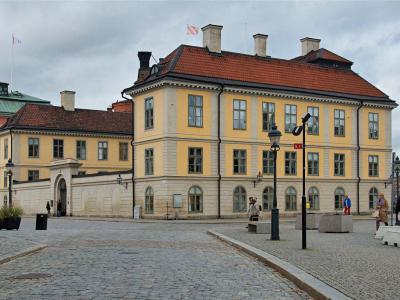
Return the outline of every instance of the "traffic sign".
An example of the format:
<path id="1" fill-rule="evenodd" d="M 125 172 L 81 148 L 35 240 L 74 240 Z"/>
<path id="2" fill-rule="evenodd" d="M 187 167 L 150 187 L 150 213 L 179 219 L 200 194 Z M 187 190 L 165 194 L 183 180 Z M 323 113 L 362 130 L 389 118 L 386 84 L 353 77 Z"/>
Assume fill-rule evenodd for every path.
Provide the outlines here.
<path id="1" fill-rule="evenodd" d="M 296 150 L 301 149 L 303 149 L 303 145 L 300 143 L 295 143 L 294 146 L 295 151 Z"/>

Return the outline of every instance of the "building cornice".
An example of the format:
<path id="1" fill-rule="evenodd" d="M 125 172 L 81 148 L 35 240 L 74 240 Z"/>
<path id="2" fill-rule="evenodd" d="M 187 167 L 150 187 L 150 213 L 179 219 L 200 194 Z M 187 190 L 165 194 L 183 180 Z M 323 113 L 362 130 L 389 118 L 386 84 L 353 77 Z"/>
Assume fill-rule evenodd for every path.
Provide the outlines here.
<path id="1" fill-rule="evenodd" d="M 107 133 L 86 132 L 68 131 L 55 130 L 33 129 L 21 129 L 11 128 L 13 134 L 25 134 L 44 135 L 59 136 L 57 135 L 68 136 L 91 137 L 107 138 L 124 139 L 131 139 L 131 135 L 126 135 Z M 9 128 L 0 132 L 0 135 L 7 134 L 9 134 Z"/>

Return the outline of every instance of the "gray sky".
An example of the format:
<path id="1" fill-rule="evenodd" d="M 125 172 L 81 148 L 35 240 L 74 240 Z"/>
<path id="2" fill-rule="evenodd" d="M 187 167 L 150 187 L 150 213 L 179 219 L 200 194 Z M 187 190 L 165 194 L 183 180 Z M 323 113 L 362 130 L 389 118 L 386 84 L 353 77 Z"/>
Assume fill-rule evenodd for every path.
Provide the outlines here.
<path id="1" fill-rule="evenodd" d="M 185 1 L 130 1 L 42 2 L 0 1 L 0 81 L 10 82 L 11 48 L 11 37 L 12 33 L 23 42 L 14 48 L 14 79 L 13 89 L 52 101 L 53 105 L 59 105 L 59 91 L 64 90 L 75 90 L 77 94 L 77 107 L 103 109 L 120 97 L 120 91 L 133 83 L 136 79 L 138 66 L 137 50 L 151 50 L 156 58 L 164 57 L 182 43 L 201 46 L 203 36 L 186 36 L 186 25 L 190 24 L 201 27 L 210 23 L 223 25 L 222 38 L 222 49 L 237 52 L 253 53 L 252 34 L 257 33 L 269 34 L 268 53 L 273 57 L 290 58 L 300 55 L 300 38 L 308 36 L 322 39 L 321 46 L 354 61 L 353 70 L 375 85 L 395 100 L 400 100 L 400 2 L 337 2 L 297 1 L 287 2 L 237 1 L 203 2 Z M 400 152 L 400 108 L 393 111 L 393 145 Z"/>

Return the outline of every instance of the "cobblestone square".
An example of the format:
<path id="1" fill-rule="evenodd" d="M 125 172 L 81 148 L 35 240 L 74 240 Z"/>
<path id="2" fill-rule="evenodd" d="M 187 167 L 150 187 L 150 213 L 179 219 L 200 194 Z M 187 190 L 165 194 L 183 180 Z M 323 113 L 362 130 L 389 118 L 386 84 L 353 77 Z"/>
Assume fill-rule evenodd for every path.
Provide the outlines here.
<path id="1" fill-rule="evenodd" d="M 48 248 L 34 254 L 0 265 L 0 299 L 109 299 L 113 298 L 134 299 L 310 299 L 308 295 L 278 273 L 207 234 L 207 230 L 217 226 L 204 224 L 141 223 L 88 221 L 68 219 L 49 219 L 48 231 L 34 231 L 34 220 L 26 217 L 21 226 L 21 230 L 12 232 L 0 231 L 0 240 L 8 240 L 0 246 L 1 251 L 12 250 L 13 244 L 36 243 L 48 244 Z M 217 225 L 224 227 L 229 225 Z"/>

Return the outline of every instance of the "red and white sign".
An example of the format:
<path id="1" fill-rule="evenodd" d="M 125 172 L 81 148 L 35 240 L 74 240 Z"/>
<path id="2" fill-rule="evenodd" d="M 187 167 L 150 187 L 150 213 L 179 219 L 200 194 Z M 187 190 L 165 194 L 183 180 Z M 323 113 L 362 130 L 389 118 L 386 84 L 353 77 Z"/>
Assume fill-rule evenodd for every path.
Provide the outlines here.
<path id="1" fill-rule="evenodd" d="M 294 146 L 295 151 L 296 150 L 303 149 L 302 144 L 300 143 L 295 143 Z"/>

